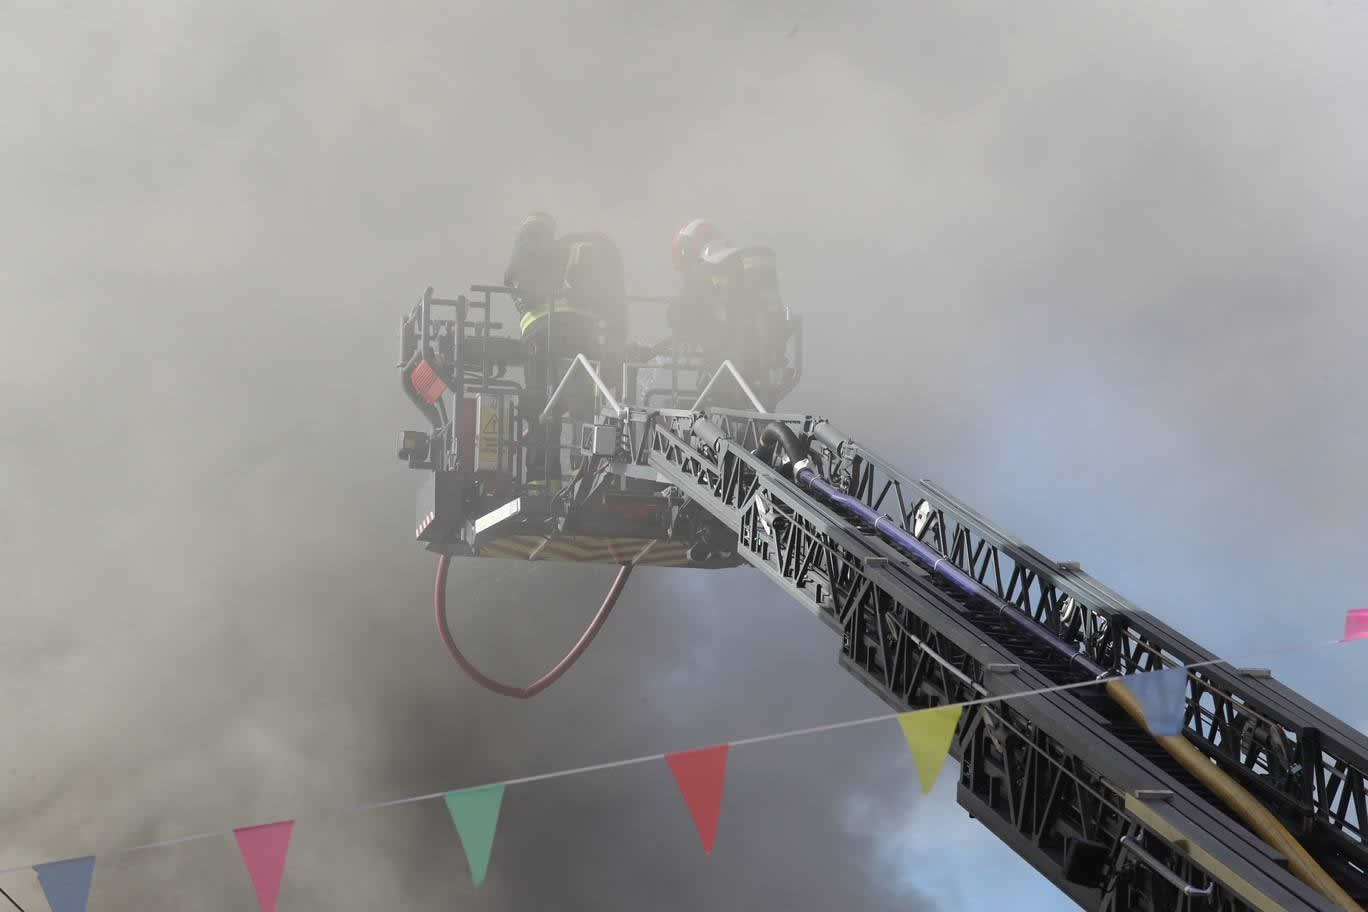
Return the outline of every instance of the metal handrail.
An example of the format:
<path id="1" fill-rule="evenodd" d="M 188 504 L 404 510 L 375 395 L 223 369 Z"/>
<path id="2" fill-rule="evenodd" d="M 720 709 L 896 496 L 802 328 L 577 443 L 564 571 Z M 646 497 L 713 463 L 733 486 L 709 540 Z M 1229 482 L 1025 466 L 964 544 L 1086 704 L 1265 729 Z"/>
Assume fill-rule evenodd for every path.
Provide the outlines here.
<path id="1" fill-rule="evenodd" d="M 1128 849 L 1153 870 L 1186 896 L 1210 896 L 1215 884 L 1209 884 L 1204 888 L 1199 888 L 1187 883 L 1170 870 L 1152 855 L 1143 849 L 1130 835 L 1120 838 L 1120 843 L 1123 849 Z"/>
<path id="2" fill-rule="evenodd" d="M 697 412 L 717 381 L 722 375 L 724 370 L 729 371 L 737 382 L 743 392 L 754 406 L 756 410 L 763 413 L 768 411 L 731 361 L 727 360 L 722 363 L 706 385 L 690 410 Z"/>
<path id="3" fill-rule="evenodd" d="M 550 423 L 553 408 L 557 405 L 576 367 L 582 367 L 587 373 L 605 399 L 618 417 L 626 416 L 627 409 L 620 405 L 586 357 L 582 353 L 577 355 L 548 402 L 540 417 L 541 423 Z"/>

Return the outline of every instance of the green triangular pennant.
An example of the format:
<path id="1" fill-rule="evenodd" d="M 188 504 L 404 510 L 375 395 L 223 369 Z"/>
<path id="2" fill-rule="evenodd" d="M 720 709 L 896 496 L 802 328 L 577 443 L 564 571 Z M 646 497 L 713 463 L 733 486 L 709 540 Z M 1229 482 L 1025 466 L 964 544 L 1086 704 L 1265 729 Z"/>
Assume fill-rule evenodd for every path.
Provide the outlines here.
<path id="1" fill-rule="evenodd" d="M 486 875 L 505 786 L 496 785 L 446 793 L 445 800 L 449 813 L 458 832 L 467 857 L 474 884 L 480 886 Z"/>

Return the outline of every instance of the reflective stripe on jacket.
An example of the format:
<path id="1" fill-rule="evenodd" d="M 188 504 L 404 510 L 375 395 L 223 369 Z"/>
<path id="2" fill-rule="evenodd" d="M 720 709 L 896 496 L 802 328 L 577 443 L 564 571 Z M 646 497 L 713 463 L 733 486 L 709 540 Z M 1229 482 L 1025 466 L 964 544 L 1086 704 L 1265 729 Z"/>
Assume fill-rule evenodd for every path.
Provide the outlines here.
<path id="1" fill-rule="evenodd" d="M 525 336 L 531 327 L 539 320 L 547 316 L 547 308 L 543 305 L 528 310 L 524 313 L 520 321 L 520 332 Z M 594 320 L 593 315 L 581 309 L 572 307 L 564 296 L 556 299 L 554 308 L 556 314 L 568 313 L 577 315 L 587 320 Z"/>

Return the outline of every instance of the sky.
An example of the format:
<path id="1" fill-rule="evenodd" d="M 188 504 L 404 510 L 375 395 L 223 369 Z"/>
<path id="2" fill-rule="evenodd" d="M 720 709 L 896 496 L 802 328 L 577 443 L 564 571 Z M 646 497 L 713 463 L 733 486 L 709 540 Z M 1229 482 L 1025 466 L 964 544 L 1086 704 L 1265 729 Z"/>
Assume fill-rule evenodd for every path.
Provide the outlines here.
<path id="1" fill-rule="evenodd" d="M 736 749 L 716 852 L 705 858 L 663 763 L 509 789 L 487 882 L 476 892 L 440 802 L 332 819 L 325 810 L 876 714 L 884 707 L 838 667 L 831 632 L 754 573 L 640 569 L 586 659 L 533 703 L 481 693 L 453 668 L 431 629 L 431 557 L 410 541 L 416 476 L 393 458 L 397 433 L 416 420 L 394 377 L 396 320 L 428 284 L 446 295 L 497 277 L 522 214 L 546 208 L 569 230 L 605 230 L 620 243 L 634 293 L 671 292 L 668 241 L 680 223 L 707 216 L 735 240 L 775 247 L 785 299 L 807 322 L 806 375 L 785 407 L 825 416 L 914 475 L 934 479 L 1046 554 L 1071 561 L 1220 654 L 1263 665 L 1340 717 L 1366 728 L 1362 665 L 1348 649 L 1273 659 L 1287 644 L 1332 639 L 1358 600 L 1365 499 L 1365 210 L 1368 11 L 1348 0 L 985 3 L 561 3 L 219 4 L 174 0 L 99 7 L 14 0 L 0 4 L 0 245 L 0 573 L 4 627 L 3 867 L 297 816 L 281 910 L 352 908 L 982 908 L 1069 909 L 1062 896 L 955 806 L 950 775 L 922 799 L 895 725 L 875 726 Z M 611 579 L 611 567 L 458 563 L 450 589 L 463 643 L 494 674 L 529 681 L 573 643 Z M 251 909 L 251 889 L 231 841 L 214 839 L 115 858 L 96 871 L 92 909 Z M 32 874 L 0 878 L 27 910 L 46 908 Z"/>

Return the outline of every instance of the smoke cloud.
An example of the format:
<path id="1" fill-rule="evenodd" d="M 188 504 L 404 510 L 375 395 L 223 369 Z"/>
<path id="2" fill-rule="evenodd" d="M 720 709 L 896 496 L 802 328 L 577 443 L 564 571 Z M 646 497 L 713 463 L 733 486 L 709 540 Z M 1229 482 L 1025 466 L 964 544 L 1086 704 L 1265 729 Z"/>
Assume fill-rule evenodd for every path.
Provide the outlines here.
<path id="1" fill-rule="evenodd" d="M 972 908 L 1010 895 L 1018 907 L 1068 908 L 1059 894 L 954 806 L 947 783 L 921 801 L 897 732 L 878 727 L 736 750 L 716 857 L 706 858 L 663 764 L 550 781 L 509 790 L 488 881 L 472 894 L 456 838 L 439 802 L 334 818 L 323 810 L 878 713 L 881 705 L 835 665 L 837 641 L 756 574 L 640 570 L 586 660 L 536 702 L 514 703 L 478 692 L 452 667 L 431 630 L 431 558 L 409 540 L 414 476 L 393 458 L 395 432 L 414 422 L 393 375 L 395 321 L 427 284 L 446 294 L 498 276 L 517 219 L 534 207 L 619 240 L 633 292 L 669 292 L 668 238 L 688 218 L 707 215 L 737 239 L 776 247 L 787 302 L 807 320 L 807 375 L 786 406 L 824 415 L 916 474 L 934 478 L 1037 547 L 1089 571 L 1222 654 L 1264 656 L 1290 643 L 1332 638 L 1355 597 L 1365 498 L 1363 206 L 1367 180 L 1363 8 L 1344 2 L 934 4 L 593 4 L 213 4 L 159 0 L 133 11 L 19 1 L 1 9 L 1 237 L 10 267 L 0 272 L 0 559 L 5 625 L 5 866 L 299 815 L 281 909 L 388 908 Z M 611 568 L 458 562 L 451 587 L 453 619 L 478 662 L 509 680 L 531 680 L 574 641 L 611 579 Z M 207 840 L 101 862 L 93 909 L 250 909 L 251 889 L 230 840 Z M 1342 651 L 1272 661 L 1281 676 L 1338 715 L 1361 720 L 1362 671 Z M 44 908 L 34 877 L 11 874 L 0 883 L 29 909 Z"/>

